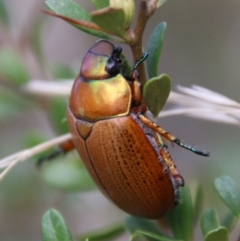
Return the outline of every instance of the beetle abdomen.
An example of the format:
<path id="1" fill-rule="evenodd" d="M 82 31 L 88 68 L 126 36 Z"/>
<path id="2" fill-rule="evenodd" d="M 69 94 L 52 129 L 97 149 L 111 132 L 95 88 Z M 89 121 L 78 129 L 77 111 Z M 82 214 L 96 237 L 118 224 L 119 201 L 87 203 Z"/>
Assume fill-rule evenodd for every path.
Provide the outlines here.
<path id="1" fill-rule="evenodd" d="M 176 198 L 175 196 L 173 184 L 166 166 L 159 159 L 159 155 L 150 142 L 141 128 L 131 116 L 127 116 L 98 121 L 93 126 L 90 135 L 85 142 L 86 149 L 83 151 L 76 143 L 76 147 L 79 153 L 96 183 L 107 197 L 111 199 L 118 206 L 125 211 L 135 216 L 154 219 L 160 218 L 174 207 Z M 86 157 L 86 150 L 89 155 Z"/>

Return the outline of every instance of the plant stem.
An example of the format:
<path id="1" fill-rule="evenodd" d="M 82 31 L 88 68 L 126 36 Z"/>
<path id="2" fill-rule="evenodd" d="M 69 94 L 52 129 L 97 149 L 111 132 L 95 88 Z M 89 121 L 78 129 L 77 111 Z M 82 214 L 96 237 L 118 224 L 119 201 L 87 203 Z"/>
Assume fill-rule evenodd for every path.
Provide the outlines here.
<path id="1" fill-rule="evenodd" d="M 156 0 L 149 1 L 145 0 L 141 0 L 139 6 L 139 10 L 136 25 L 134 29 L 129 29 L 127 33 L 127 37 L 126 41 L 130 46 L 134 59 L 135 62 L 142 58 L 142 54 L 143 56 L 142 47 L 142 39 L 145 27 L 149 18 L 154 12 L 156 8 Z M 145 70 L 145 65 L 141 64 L 138 69 L 140 76 L 140 80 L 143 85 L 146 83 L 147 78 Z"/>

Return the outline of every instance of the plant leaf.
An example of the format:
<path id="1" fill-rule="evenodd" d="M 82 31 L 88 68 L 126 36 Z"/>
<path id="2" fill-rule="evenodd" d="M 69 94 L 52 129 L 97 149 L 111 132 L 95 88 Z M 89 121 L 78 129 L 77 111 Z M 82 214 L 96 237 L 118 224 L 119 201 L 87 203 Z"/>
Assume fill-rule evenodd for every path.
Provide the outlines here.
<path id="1" fill-rule="evenodd" d="M 191 196 L 189 189 L 186 186 L 181 189 L 182 198 L 182 202 L 174 209 L 169 213 L 167 215 L 167 219 L 176 239 L 181 239 L 187 241 L 191 238 L 193 230 L 193 206 Z"/>
<path id="2" fill-rule="evenodd" d="M 160 241 L 182 241 L 180 240 L 174 239 L 161 234 L 157 234 L 143 231 L 138 231 L 131 237 L 131 241 L 136 241 L 141 240 L 146 241 L 144 240 Z M 140 239 L 137 238 L 141 237 L 140 238 Z"/>
<path id="3" fill-rule="evenodd" d="M 125 221 L 125 223 L 124 223 L 126 228 L 129 233 L 133 234 L 138 230 L 145 231 L 153 233 L 157 233 L 160 234 L 161 232 L 160 228 L 159 227 L 156 223 L 156 222 L 146 219 L 141 218 L 137 218 L 133 216 L 129 216 Z"/>
<path id="4" fill-rule="evenodd" d="M 123 226 L 121 224 L 119 225 L 113 225 L 103 229 L 96 231 L 94 231 L 88 234 L 81 235 L 79 238 L 80 241 L 86 241 L 84 240 L 93 241 L 110 241 L 114 238 L 121 234 L 125 230 Z"/>
<path id="5" fill-rule="evenodd" d="M 158 74 L 158 69 L 161 52 L 162 48 L 163 42 L 164 33 L 166 28 L 166 24 L 165 22 L 161 22 L 161 23 L 157 25 L 152 34 L 150 37 L 148 44 L 147 51 L 149 55 L 147 59 L 146 60 L 146 64 L 148 72 L 149 78 L 152 78 L 157 76 Z"/>
<path id="6" fill-rule="evenodd" d="M 207 241 L 227 241 L 229 240 L 228 233 L 227 229 L 225 227 L 221 226 L 220 226 L 216 211 L 215 209 L 209 209 L 211 210 L 207 210 L 202 216 L 201 221 L 201 226 L 202 232 L 204 236 L 204 240 Z"/>
<path id="7" fill-rule="evenodd" d="M 228 206 L 238 219 L 240 219 L 240 190 L 239 188 L 231 178 L 227 176 L 223 176 L 221 177 L 216 179 L 214 185 L 215 183 L 215 188 L 216 188 L 220 196 L 226 205 Z"/>
<path id="8" fill-rule="evenodd" d="M 42 11 L 62 19 L 68 22 L 79 29 L 91 35 L 96 36 L 100 38 L 112 40 L 115 40 L 114 36 L 111 36 L 111 35 L 101 31 L 97 30 L 84 26 L 79 22 L 82 21 L 89 23 L 93 23 L 91 17 L 90 13 L 89 13 L 79 5 L 76 3 L 70 0 L 47 0 L 46 2 L 47 6 L 55 13 L 51 13 L 47 11 Z"/>
<path id="9" fill-rule="evenodd" d="M 232 212 L 229 212 L 223 219 L 221 223 L 222 226 L 226 227 L 229 232 L 231 232 L 235 226 L 237 222 L 237 220 L 235 216 Z"/>
<path id="10" fill-rule="evenodd" d="M 95 187 L 95 185 L 86 169 L 78 158 L 71 158 L 71 157 L 66 160 L 66 156 L 62 158 L 56 158 L 56 160 L 46 163 L 41 169 L 41 174 L 44 181 L 50 186 L 57 189 L 67 191 L 82 191 L 93 190 Z"/>
<path id="11" fill-rule="evenodd" d="M 109 0 L 93 0 L 93 2 L 96 8 L 99 9 L 104 8 L 109 6 Z"/>
<path id="12" fill-rule="evenodd" d="M 9 22 L 9 17 L 7 9 L 5 5 L 4 0 L 0 0 L 0 20 L 7 25 Z"/>
<path id="13" fill-rule="evenodd" d="M 13 49 L 7 48 L 2 48 L 0 51 L 0 76 L 2 76 L 10 81 L 15 84 L 22 84 L 26 83 L 29 79 L 30 77 L 27 70 L 26 65 L 25 67 L 24 62 L 19 53 Z"/>
<path id="14" fill-rule="evenodd" d="M 48 111 L 50 118 L 51 122 L 58 133 L 59 134 L 64 134 L 70 131 L 67 123 L 62 121 L 66 118 L 66 114 L 68 102 L 65 98 L 53 98 L 51 101 L 49 111 Z"/>
<path id="15" fill-rule="evenodd" d="M 25 99 L 20 96 L 16 95 L 14 92 L 10 91 L 2 86 L 0 84 L 0 121 L 4 121 L 8 119 L 8 118 L 12 118 L 17 114 L 21 112 L 22 110 L 27 108 L 28 109 L 32 107 L 33 105 Z"/>
<path id="16" fill-rule="evenodd" d="M 108 32 L 121 38 L 123 38 L 125 34 L 125 15 L 123 10 L 111 7 L 106 7 L 106 8 L 92 12 L 91 14 L 93 22 L 94 22 L 102 28 L 107 30 Z"/>
<path id="17" fill-rule="evenodd" d="M 156 7 L 158 8 L 162 6 L 167 0 L 158 0 Z"/>
<path id="18" fill-rule="evenodd" d="M 70 232 L 63 218 L 59 212 L 53 209 L 51 209 L 45 213 L 42 219 L 42 235 L 43 241 L 71 241 L 73 240 Z"/>
<path id="19" fill-rule="evenodd" d="M 199 183 L 196 188 L 195 194 L 194 197 L 193 208 L 194 206 L 194 224 L 196 224 L 199 218 L 201 212 L 203 201 L 203 190 L 201 185 Z"/>
<path id="20" fill-rule="evenodd" d="M 165 104 L 170 93 L 171 87 L 171 81 L 169 76 L 165 74 L 153 78 L 147 81 L 143 89 L 143 97 L 149 109 L 156 118 Z"/>

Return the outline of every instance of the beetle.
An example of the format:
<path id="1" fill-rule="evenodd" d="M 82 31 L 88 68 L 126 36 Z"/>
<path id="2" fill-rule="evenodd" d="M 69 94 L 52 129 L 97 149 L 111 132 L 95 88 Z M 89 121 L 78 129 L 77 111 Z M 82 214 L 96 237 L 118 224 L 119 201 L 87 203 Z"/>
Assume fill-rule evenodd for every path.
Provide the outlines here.
<path id="1" fill-rule="evenodd" d="M 74 145 L 86 167 L 101 192 L 121 209 L 134 216 L 152 219 L 159 219 L 180 202 L 180 187 L 184 185 L 184 180 L 177 169 L 167 149 L 166 145 L 161 142 L 162 137 L 200 155 L 208 157 L 209 153 L 203 152 L 185 144 L 151 120 L 146 115 L 147 107 L 142 97 L 142 90 L 138 73 L 136 69 L 146 57 L 146 55 L 136 63 L 133 69 L 132 76 L 127 77 L 122 74 L 123 61 L 121 57 L 122 47 L 115 47 L 110 41 L 100 40 L 92 47 L 88 51 L 83 59 L 80 72 L 73 84 L 67 114 L 67 118 Z"/>

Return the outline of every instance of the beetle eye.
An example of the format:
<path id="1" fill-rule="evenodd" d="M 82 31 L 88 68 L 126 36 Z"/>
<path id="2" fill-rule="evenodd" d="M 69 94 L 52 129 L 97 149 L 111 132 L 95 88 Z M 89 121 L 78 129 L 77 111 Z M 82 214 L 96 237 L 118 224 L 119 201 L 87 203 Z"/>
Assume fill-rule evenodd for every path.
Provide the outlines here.
<path id="1" fill-rule="evenodd" d="M 121 67 L 122 69 L 123 62 L 120 56 L 121 52 L 122 52 L 122 48 L 120 47 L 118 47 L 114 49 L 112 54 L 108 61 L 106 67 L 106 71 L 110 74 L 108 75 L 114 76 L 120 73 L 121 71 Z"/>

